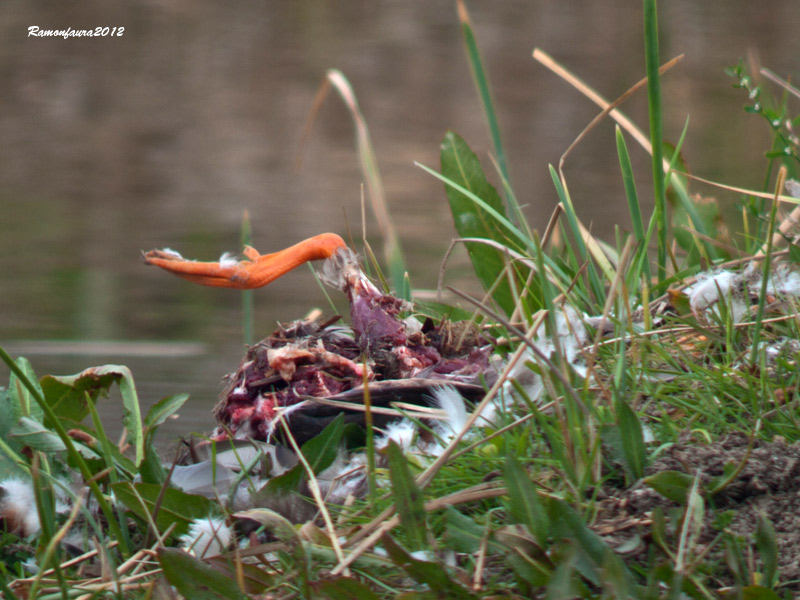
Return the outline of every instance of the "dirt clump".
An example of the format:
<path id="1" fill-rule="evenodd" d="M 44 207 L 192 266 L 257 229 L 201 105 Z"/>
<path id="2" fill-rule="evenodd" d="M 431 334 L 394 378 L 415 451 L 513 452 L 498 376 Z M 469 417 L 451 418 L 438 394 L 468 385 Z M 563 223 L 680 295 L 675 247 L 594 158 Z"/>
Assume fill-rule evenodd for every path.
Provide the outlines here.
<path id="1" fill-rule="evenodd" d="M 788 445 L 779 439 L 771 442 L 752 440 L 743 434 L 733 434 L 715 442 L 705 445 L 682 443 L 672 446 L 647 468 L 646 477 L 665 471 L 677 471 L 694 476 L 700 474 L 700 490 L 708 490 L 714 479 L 725 475 L 725 467 L 739 469 L 733 479 L 716 494 L 704 493 L 705 506 L 703 529 L 698 541 L 698 553 L 719 535 L 719 515 L 729 510 L 732 516 L 725 529 L 745 542 L 740 547 L 745 554 L 751 549 L 757 557 L 757 550 L 754 541 L 759 515 L 767 517 L 774 527 L 777 545 L 780 581 L 791 582 L 785 589 L 800 591 L 800 443 Z M 682 514 L 682 507 L 640 481 L 633 486 L 623 490 L 606 485 L 600 492 L 597 517 L 592 526 L 611 547 L 635 561 L 646 561 L 652 538 L 652 512 L 658 506 L 667 516 L 667 528 L 680 526 L 670 522 L 669 514 Z M 713 574 L 720 577 L 720 585 L 732 584 L 731 576 L 723 566 L 723 546 L 720 542 L 708 552 L 706 563 L 717 562 L 723 572 Z M 677 548 L 677 531 L 670 544 Z"/>

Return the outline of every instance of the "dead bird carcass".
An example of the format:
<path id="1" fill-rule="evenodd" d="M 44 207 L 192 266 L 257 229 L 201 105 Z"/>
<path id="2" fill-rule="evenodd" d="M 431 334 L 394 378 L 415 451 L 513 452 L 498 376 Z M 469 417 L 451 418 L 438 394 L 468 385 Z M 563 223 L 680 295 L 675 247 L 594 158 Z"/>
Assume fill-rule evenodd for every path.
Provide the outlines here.
<path id="1" fill-rule="evenodd" d="M 351 329 L 338 324 L 338 318 L 321 324 L 314 319 L 290 323 L 250 348 L 236 372 L 228 376 L 228 383 L 214 412 L 219 424 L 212 438 L 254 439 L 264 441 L 282 433 L 279 423 L 282 417 L 299 444 L 315 436 L 341 411 L 349 422 L 363 423 L 365 385 L 375 410 L 374 423 L 380 427 L 392 418 L 382 410 L 394 402 L 427 404 L 427 393 L 437 385 L 453 385 L 466 399 L 477 400 L 485 393 L 481 378 L 493 378 L 489 360 L 491 345 L 475 326 L 466 325 L 455 335 L 448 326 L 435 325 L 429 320 L 422 324 L 414 317 L 402 318 L 412 307 L 406 302 L 381 292 L 363 273 L 354 254 L 336 234 L 323 234 L 271 255 L 262 255 L 248 247 L 243 260 L 224 259 L 217 263 L 188 261 L 173 251 L 152 251 L 145 254 L 144 260 L 200 284 L 244 289 L 263 286 L 308 260 L 326 259 L 321 276 L 324 282 L 345 292 L 350 304 Z"/>

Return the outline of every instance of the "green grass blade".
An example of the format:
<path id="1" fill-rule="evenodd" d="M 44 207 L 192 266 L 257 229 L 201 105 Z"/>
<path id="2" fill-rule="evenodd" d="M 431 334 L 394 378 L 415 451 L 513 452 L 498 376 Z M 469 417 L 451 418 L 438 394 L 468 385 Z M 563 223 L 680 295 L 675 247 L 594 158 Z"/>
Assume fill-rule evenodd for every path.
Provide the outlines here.
<path id="1" fill-rule="evenodd" d="M 340 71 L 334 69 L 327 72 L 327 80 L 334 86 L 350 112 L 356 132 L 356 143 L 359 160 L 366 183 L 371 203 L 383 240 L 385 257 L 388 263 L 391 281 L 395 289 L 402 289 L 404 277 L 407 270 L 400 242 L 389 213 L 377 160 L 365 118 L 362 113 L 352 87 L 347 79 Z"/>
<path id="2" fill-rule="evenodd" d="M 549 165 L 550 173 L 570 228 L 574 238 L 578 252 L 579 262 L 583 263 L 588 261 L 587 272 L 592 292 L 599 303 L 602 304 L 605 296 L 603 283 L 598 275 L 593 262 L 589 260 L 589 251 L 587 247 L 578 222 L 577 216 L 568 193 L 553 166 Z M 607 273 L 608 278 L 613 280 L 613 273 Z"/>
<path id="3" fill-rule="evenodd" d="M 463 0 L 458 0 L 458 12 L 471 72 L 484 110 L 492 141 L 496 158 L 498 170 L 504 183 L 504 188 L 511 213 L 512 221 L 519 225 L 525 221 L 510 182 L 505 153 L 502 143 L 500 130 L 490 90 L 488 78 L 482 62 L 469 15 Z"/>
<path id="4" fill-rule="evenodd" d="M 503 215 L 499 213 L 471 191 L 423 164 L 416 162 L 414 163 L 426 172 L 443 182 L 447 186 L 460 192 L 488 213 L 511 234 L 514 239 L 525 249 L 529 256 L 535 257 L 539 251 L 535 242 L 516 227 Z M 549 272 L 566 288 L 571 279 L 558 262 L 545 254 L 541 257 Z M 581 289 L 575 289 L 575 294 L 581 294 Z"/>
<path id="5" fill-rule="evenodd" d="M 469 15 L 463 0 L 458 0 L 458 13 L 461 24 L 470 67 L 485 113 L 500 171 L 505 179 L 510 179 L 508 176 L 505 155 L 503 148 L 496 114 L 490 92 L 488 80 L 481 59 L 477 44 L 474 35 Z"/>
<path id="6" fill-rule="evenodd" d="M 654 184 L 655 206 L 658 233 L 657 238 L 657 275 L 660 282 L 666 275 L 667 245 L 667 214 L 665 176 L 663 165 L 663 148 L 662 115 L 659 68 L 659 47 L 656 0 L 644 0 L 645 57 L 646 61 L 646 71 L 648 82 L 648 102 L 650 129 L 650 140 L 652 148 L 652 164 Z"/>
<path id="7" fill-rule="evenodd" d="M 630 213 L 634 236 L 639 246 L 639 252 L 647 254 L 647 242 L 645 234 L 641 209 L 635 183 L 632 165 L 624 137 L 619 126 L 616 126 L 616 139 L 619 162 Z M 642 264 L 645 276 L 649 283 L 651 275 L 650 270 L 650 265 L 648 260 L 643 260 Z"/>
<path id="8" fill-rule="evenodd" d="M 762 280 L 759 295 L 755 324 L 753 328 L 753 333 L 752 346 L 749 359 L 752 366 L 756 366 L 759 350 L 759 342 L 762 331 L 762 324 L 766 301 L 768 283 L 772 278 L 771 263 L 772 265 L 773 243 L 774 234 L 776 223 L 778 202 L 776 198 L 772 204 L 770 212 L 767 235 L 767 240 L 765 252 L 765 259 L 762 266 Z M 781 167 L 777 177 L 776 194 L 780 194 L 786 179 L 787 173 L 786 167 Z"/>
<path id="9" fill-rule="evenodd" d="M 415 164 L 427 172 L 443 182 L 447 186 L 460 192 L 477 204 L 484 210 L 498 223 L 502 225 L 504 229 L 524 247 L 531 251 L 534 249 L 533 243 L 513 224 L 505 216 L 476 195 L 470 190 L 440 173 L 420 163 L 416 162 Z"/>
<path id="10" fill-rule="evenodd" d="M 244 345 L 251 346 L 254 342 L 254 290 L 244 290 L 241 292 L 242 302 L 242 326 Z M 244 210 L 241 226 L 241 242 L 242 246 L 248 246 L 252 245 L 252 226 L 248 210 Z"/>

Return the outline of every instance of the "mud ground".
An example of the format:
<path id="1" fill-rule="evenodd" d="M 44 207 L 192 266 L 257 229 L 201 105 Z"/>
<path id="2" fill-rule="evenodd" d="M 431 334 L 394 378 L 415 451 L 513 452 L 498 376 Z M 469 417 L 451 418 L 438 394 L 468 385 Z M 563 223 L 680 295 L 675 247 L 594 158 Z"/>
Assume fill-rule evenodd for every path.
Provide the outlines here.
<path id="1" fill-rule="evenodd" d="M 699 556 L 720 533 L 719 520 L 721 514 L 729 510 L 731 519 L 725 528 L 740 540 L 739 547 L 746 559 L 749 554 L 758 566 L 759 555 L 754 540 L 759 514 L 766 516 L 774 527 L 778 549 L 779 582 L 782 590 L 800 591 L 800 443 L 788 445 L 780 440 L 769 442 L 755 440 L 748 458 L 747 453 L 749 439 L 744 434 L 734 434 L 712 444 L 677 444 L 671 447 L 647 468 L 646 476 L 668 470 L 680 471 L 694 476 L 699 472 L 704 487 L 715 477 L 722 475 L 726 464 L 740 465 L 747 456 L 746 462 L 733 481 L 719 493 L 705 497 L 704 523 L 694 555 Z M 599 511 L 592 527 L 607 543 L 628 560 L 646 562 L 650 546 L 653 542 L 651 514 L 654 508 L 660 507 L 667 518 L 668 544 L 677 550 L 679 532 L 675 525 L 684 513 L 680 505 L 665 498 L 645 484 L 640 482 L 624 490 L 607 486 L 600 491 Z M 724 546 L 720 540 L 703 558 L 703 569 L 712 573 L 712 581 L 718 581 L 720 588 L 733 584 L 734 579 L 725 562 Z"/>

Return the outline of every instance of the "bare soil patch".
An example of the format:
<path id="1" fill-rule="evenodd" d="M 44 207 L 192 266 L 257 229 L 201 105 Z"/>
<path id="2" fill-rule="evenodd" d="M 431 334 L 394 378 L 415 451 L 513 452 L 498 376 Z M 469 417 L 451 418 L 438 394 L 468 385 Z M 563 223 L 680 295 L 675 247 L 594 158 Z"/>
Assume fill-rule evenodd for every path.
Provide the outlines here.
<path id="1" fill-rule="evenodd" d="M 740 538 L 745 556 L 751 549 L 754 558 L 758 560 L 758 552 L 753 540 L 759 515 L 765 515 L 774 526 L 778 548 L 778 564 L 781 582 L 789 589 L 800 592 L 800 443 L 788 445 L 780 440 L 769 442 L 754 440 L 751 452 L 747 457 L 749 438 L 743 434 L 734 434 L 711 444 L 676 444 L 650 465 L 645 475 L 672 470 L 700 476 L 703 487 L 707 487 L 713 478 L 723 475 L 726 464 L 740 465 L 746 458 L 744 466 L 729 485 L 712 497 L 707 496 L 703 530 L 699 540 L 698 553 L 719 534 L 718 520 L 721 512 L 732 511 L 732 518 L 726 529 Z M 593 527 L 610 545 L 633 560 L 646 559 L 649 547 L 653 543 L 651 514 L 659 506 L 667 516 L 668 528 L 676 526 L 675 517 L 681 514 L 681 507 L 640 482 L 624 491 L 607 485 L 601 492 L 598 515 Z M 718 562 L 720 585 L 731 585 L 732 577 L 724 565 L 722 544 L 717 544 L 707 555 L 706 563 Z"/>

